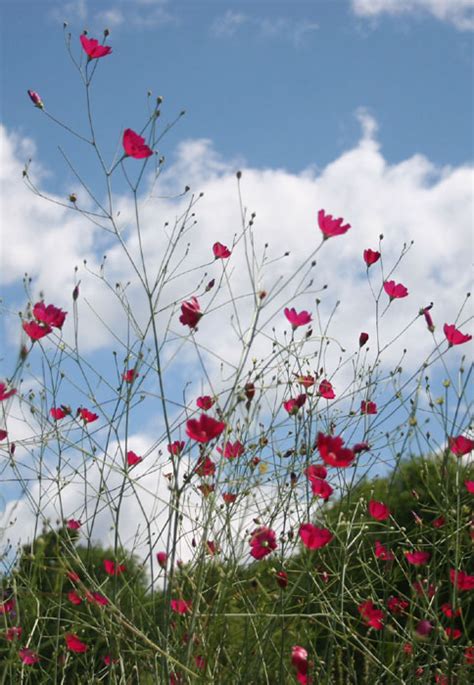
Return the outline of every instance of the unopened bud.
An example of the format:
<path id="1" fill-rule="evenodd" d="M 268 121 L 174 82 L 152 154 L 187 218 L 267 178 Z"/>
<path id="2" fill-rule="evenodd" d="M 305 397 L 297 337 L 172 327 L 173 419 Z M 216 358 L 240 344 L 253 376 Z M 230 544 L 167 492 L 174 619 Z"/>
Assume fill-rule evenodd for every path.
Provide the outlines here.
<path id="1" fill-rule="evenodd" d="M 41 109 L 45 108 L 42 100 L 40 96 L 37 92 L 30 90 L 27 91 L 27 92 L 31 100 L 37 108 Z"/>

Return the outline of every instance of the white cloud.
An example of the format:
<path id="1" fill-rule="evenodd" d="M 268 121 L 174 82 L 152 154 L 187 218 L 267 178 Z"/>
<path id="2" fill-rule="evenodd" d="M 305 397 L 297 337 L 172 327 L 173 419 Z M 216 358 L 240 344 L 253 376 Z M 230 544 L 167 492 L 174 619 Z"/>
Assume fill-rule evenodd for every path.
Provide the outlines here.
<path id="1" fill-rule="evenodd" d="M 253 33 L 264 39 L 290 40 L 296 47 L 300 47 L 304 42 L 308 34 L 319 29 L 319 25 L 310 19 L 295 20 L 284 16 L 271 17 L 267 16 L 261 17 L 252 16 L 244 13 L 227 10 L 224 14 L 216 17 L 212 23 L 210 31 L 215 37 L 224 38 L 233 36 L 243 30 Z"/>
<path id="2" fill-rule="evenodd" d="M 224 37 L 233 36 L 242 26 L 248 22 L 249 18 L 246 14 L 239 12 L 235 12 L 231 10 L 227 10 L 224 15 L 216 17 L 213 22 L 211 28 L 211 32 L 218 37 Z"/>
<path id="3" fill-rule="evenodd" d="M 386 14 L 394 16 L 426 12 L 443 21 L 451 23 L 459 30 L 474 30 L 474 0 L 352 0 L 352 8 L 356 15 L 372 18 L 382 14 Z"/>

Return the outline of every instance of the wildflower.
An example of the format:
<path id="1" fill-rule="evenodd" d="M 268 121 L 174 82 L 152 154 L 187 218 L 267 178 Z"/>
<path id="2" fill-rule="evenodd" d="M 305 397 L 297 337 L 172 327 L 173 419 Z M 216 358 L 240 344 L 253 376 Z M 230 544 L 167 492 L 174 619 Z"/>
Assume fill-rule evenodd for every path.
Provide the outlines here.
<path id="1" fill-rule="evenodd" d="M 15 395 L 17 391 L 18 390 L 14 389 L 7 390 L 7 386 L 4 382 L 0 382 L 0 401 L 3 401 L 8 399 L 14 395 Z"/>
<path id="2" fill-rule="evenodd" d="M 100 45 L 96 39 L 89 39 L 86 35 L 82 34 L 80 37 L 80 41 L 84 51 L 88 56 L 88 61 L 100 58 L 109 54 L 112 52 L 112 47 Z"/>
<path id="3" fill-rule="evenodd" d="M 391 561 L 395 558 L 394 554 L 381 544 L 380 540 L 375 540 L 375 556 L 380 559 L 384 561 Z"/>
<path id="4" fill-rule="evenodd" d="M 181 315 L 178 320 L 184 325 L 188 325 L 191 329 L 195 329 L 199 321 L 203 314 L 200 310 L 200 306 L 197 298 L 193 296 L 191 300 L 183 302 L 181 305 Z"/>
<path id="5" fill-rule="evenodd" d="M 237 440 L 234 443 L 230 442 L 225 443 L 224 449 L 217 447 L 217 451 L 226 459 L 233 459 L 244 455 L 245 449 L 241 442 Z"/>
<path id="6" fill-rule="evenodd" d="M 389 294 L 390 301 L 408 296 L 408 291 L 406 287 L 402 284 L 397 284 L 393 281 L 388 281 L 384 282 L 383 287 L 388 296 Z"/>
<path id="7" fill-rule="evenodd" d="M 424 551 L 418 551 L 410 552 L 406 551 L 405 556 L 408 562 L 414 566 L 418 566 L 425 565 L 429 560 L 431 556 L 430 552 Z"/>
<path id="8" fill-rule="evenodd" d="M 300 538 L 305 546 L 309 549 L 318 549 L 323 547 L 330 543 L 334 536 L 328 529 L 323 528 L 319 528 L 310 523 L 301 524 L 299 531 Z"/>
<path id="9" fill-rule="evenodd" d="M 429 620 L 425 619 L 421 620 L 420 620 L 416 627 L 416 632 L 419 636 L 426 637 L 430 634 L 433 629 L 433 625 L 431 624 Z"/>
<path id="10" fill-rule="evenodd" d="M 232 493 L 223 493 L 222 495 L 223 499 L 226 504 L 230 504 L 234 503 L 237 497 L 237 495 Z"/>
<path id="11" fill-rule="evenodd" d="M 383 627 L 383 620 L 385 615 L 383 611 L 376 609 L 372 601 L 368 600 L 359 605 L 357 608 L 362 617 L 366 622 L 368 626 L 373 628 L 376 630 L 381 630 Z"/>
<path id="12" fill-rule="evenodd" d="M 458 457 L 464 456 L 470 452 L 474 449 L 474 440 L 461 435 L 456 437 L 450 437 L 448 441 L 450 450 Z"/>
<path id="13" fill-rule="evenodd" d="M 219 436 L 226 429 L 226 424 L 215 419 L 203 413 L 198 419 L 189 419 L 186 424 L 186 432 L 189 438 L 201 443 L 206 443 Z"/>
<path id="14" fill-rule="evenodd" d="M 327 476 L 327 470 L 324 466 L 320 465 L 309 465 L 305 471 L 305 474 L 310 481 L 317 479 L 325 479 Z"/>
<path id="15" fill-rule="evenodd" d="M 85 424 L 90 423 L 95 421 L 99 418 L 98 415 L 92 412 L 85 408 L 79 408 L 77 412 L 78 416 L 83 420 Z"/>
<path id="16" fill-rule="evenodd" d="M 93 604 L 100 606 L 106 606 L 109 604 L 109 600 L 102 594 L 98 592 L 92 592 L 86 591 L 86 597 L 87 601 Z"/>
<path id="17" fill-rule="evenodd" d="M 75 590 L 71 590 L 68 594 L 67 596 L 69 601 L 73 604 L 77 606 L 81 605 L 82 604 L 82 600 Z"/>
<path id="18" fill-rule="evenodd" d="M 231 255 L 231 251 L 224 245 L 219 242 L 215 242 L 213 246 L 213 251 L 215 259 L 226 259 L 230 257 Z"/>
<path id="19" fill-rule="evenodd" d="M 361 442 L 363 443 L 356 443 L 352 448 L 352 450 L 356 455 L 362 452 L 371 450 L 370 449 L 370 445 L 366 442 Z"/>
<path id="20" fill-rule="evenodd" d="M 449 325 L 445 323 L 443 329 L 447 340 L 450 347 L 468 342 L 472 339 L 472 335 L 464 334 L 456 328 L 454 324 Z"/>
<path id="21" fill-rule="evenodd" d="M 66 524 L 69 530 L 79 530 L 81 526 L 81 520 L 69 519 Z"/>
<path id="22" fill-rule="evenodd" d="M 420 314 L 423 314 L 428 330 L 433 333 L 435 329 L 432 318 L 430 312 L 432 305 L 429 306 L 424 308 L 420 311 Z"/>
<path id="23" fill-rule="evenodd" d="M 32 90 L 28 90 L 27 92 L 30 99 L 36 107 L 40 109 L 44 109 L 44 104 L 40 96 L 37 92 Z"/>
<path id="24" fill-rule="evenodd" d="M 161 551 L 156 554 L 157 561 L 160 567 L 164 569 L 165 568 L 166 568 L 168 557 L 167 553 L 163 551 Z"/>
<path id="25" fill-rule="evenodd" d="M 192 608 L 192 602 L 181 599 L 171 599 L 171 608 L 173 612 L 180 614 L 185 614 L 190 612 Z"/>
<path id="26" fill-rule="evenodd" d="M 312 316 L 308 311 L 304 310 L 298 313 L 296 311 L 294 308 L 285 308 L 284 313 L 287 319 L 291 325 L 293 330 L 295 330 L 300 326 L 308 324 L 312 321 Z"/>
<path id="27" fill-rule="evenodd" d="M 464 484 L 467 490 L 470 494 L 474 494 L 474 481 L 470 480 L 464 482 Z"/>
<path id="28" fill-rule="evenodd" d="M 445 516 L 440 516 L 436 518 L 432 521 L 433 528 L 434 527 L 438 529 L 441 528 L 445 525 L 446 521 L 444 517 Z"/>
<path id="29" fill-rule="evenodd" d="M 29 648 L 24 647 L 19 650 L 19 656 L 21 660 L 24 665 L 34 665 L 39 662 L 39 658 L 36 652 Z"/>
<path id="30" fill-rule="evenodd" d="M 361 348 L 366 344 L 369 339 L 369 335 L 367 333 L 363 332 L 361 332 L 359 338 L 359 347 Z"/>
<path id="31" fill-rule="evenodd" d="M 63 418 L 71 413 L 71 411 L 69 407 L 62 406 L 60 407 L 52 407 L 50 410 L 50 414 L 52 418 L 56 421 L 63 419 Z"/>
<path id="32" fill-rule="evenodd" d="M 127 463 L 128 466 L 131 467 L 141 462 L 142 461 L 142 457 L 138 456 L 135 452 L 131 451 L 128 451 L 126 455 Z"/>
<path id="33" fill-rule="evenodd" d="M 174 441 L 174 442 L 167 445 L 167 449 L 170 455 L 175 456 L 179 456 L 183 450 L 185 445 L 184 441 Z"/>
<path id="34" fill-rule="evenodd" d="M 112 576 L 113 575 L 117 576 L 121 574 L 126 570 L 126 566 L 122 564 L 117 564 L 111 560 L 105 559 L 103 562 L 104 569 L 107 574 Z"/>
<path id="35" fill-rule="evenodd" d="M 329 483 L 325 480 L 320 478 L 314 478 L 310 481 L 311 483 L 312 495 L 320 497 L 326 502 L 333 493 L 333 489 Z"/>
<path id="36" fill-rule="evenodd" d="M 449 574 L 451 583 L 457 587 L 461 591 L 468 591 L 474 589 L 474 575 L 469 575 L 461 570 L 450 569 Z"/>
<path id="37" fill-rule="evenodd" d="M 309 685 L 308 677 L 307 674 L 309 666 L 308 659 L 308 653 L 306 649 L 295 644 L 292 648 L 291 662 L 293 666 L 297 672 L 297 678 L 298 682 L 302 685 Z"/>
<path id="38" fill-rule="evenodd" d="M 326 215 L 325 210 L 321 209 L 318 213 L 318 221 L 319 227 L 323 234 L 323 239 L 325 240 L 332 237 L 344 234 L 352 227 L 349 223 L 343 225 L 343 218 L 334 219 L 330 214 Z"/>
<path id="39" fill-rule="evenodd" d="M 276 536 L 274 531 L 266 527 L 262 526 L 254 530 L 251 536 L 249 543 L 251 547 L 251 556 L 258 560 L 262 559 L 277 548 Z"/>
<path id="40" fill-rule="evenodd" d="M 295 398 L 291 398 L 288 400 L 283 402 L 283 408 L 287 411 L 289 415 L 296 415 L 301 407 L 305 404 L 307 398 L 306 394 L 300 394 Z"/>
<path id="41" fill-rule="evenodd" d="M 371 265 L 372 265 L 378 261 L 381 255 L 380 252 L 371 250 L 372 249 L 365 249 L 363 253 L 363 257 L 368 269 Z"/>
<path id="42" fill-rule="evenodd" d="M 128 369 L 122 376 L 122 379 L 127 383 L 133 383 L 133 382 L 139 375 L 135 368 L 130 368 L 132 369 Z"/>
<path id="43" fill-rule="evenodd" d="M 453 607 L 450 603 L 443 603 L 440 608 L 442 612 L 446 617 L 451 619 L 452 618 L 459 617 L 461 614 L 461 609 L 459 608 L 455 610 Z"/>
<path id="44" fill-rule="evenodd" d="M 75 653 L 85 653 L 88 649 L 88 645 L 81 641 L 76 634 L 72 633 L 66 633 L 65 638 L 67 648 L 71 651 Z"/>
<path id="45" fill-rule="evenodd" d="M 6 430 L 0 429 L 0 442 L 6 439 L 8 435 L 8 432 Z"/>
<path id="46" fill-rule="evenodd" d="M 67 313 L 51 304 L 47 306 L 41 301 L 35 304 L 33 308 L 33 315 L 36 320 L 48 326 L 55 327 L 61 329 L 64 323 Z"/>
<path id="47" fill-rule="evenodd" d="M 196 403 L 197 406 L 204 411 L 208 410 L 214 405 L 215 401 L 212 397 L 208 396 L 201 396 L 197 398 Z"/>
<path id="48" fill-rule="evenodd" d="M 399 614 L 404 612 L 409 606 L 409 602 L 405 600 L 400 599 L 399 597 L 391 596 L 387 601 L 387 607 L 389 611 L 393 614 Z"/>
<path id="49" fill-rule="evenodd" d="M 288 575 L 285 571 L 281 570 L 277 571 L 275 575 L 276 581 L 279 586 L 284 589 L 288 586 Z"/>
<path id="50" fill-rule="evenodd" d="M 320 386 L 319 384 L 318 394 L 325 399 L 330 400 L 334 399 L 336 396 L 332 384 L 326 379 L 321 381 Z"/>
<path id="51" fill-rule="evenodd" d="M 28 322 L 24 321 L 22 325 L 24 332 L 29 336 L 31 340 L 35 341 L 41 339 L 52 332 L 52 328 L 48 325 L 41 325 L 34 321 L 30 321 Z"/>
<path id="52" fill-rule="evenodd" d="M 311 375 L 299 375 L 301 376 L 297 376 L 296 380 L 306 388 L 313 386 L 315 382 L 315 378 Z"/>
<path id="53" fill-rule="evenodd" d="M 216 470 L 216 466 L 209 456 L 207 456 L 204 458 L 202 457 L 198 460 L 196 468 L 196 472 L 199 476 L 203 477 L 215 475 L 214 474 Z"/>
<path id="54" fill-rule="evenodd" d="M 387 520 L 390 516 L 390 511 L 388 506 L 383 503 L 374 500 L 370 500 L 368 506 L 368 510 L 371 517 L 378 521 L 382 521 Z"/>
<path id="55" fill-rule="evenodd" d="M 22 634 L 22 630 L 21 626 L 12 626 L 5 631 L 5 636 L 6 640 L 11 642 L 12 641 L 16 639 L 20 639 Z"/>
<path id="56" fill-rule="evenodd" d="M 331 466 L 344 468 L 350 466 L 356 456 L 351 449 L 343 447 L 344 441 L 341 437 L 328 435 L 326 436 L 319 431 L 316 442 L 316 446 L 322 459 L 327 465 Z"/>
<path id="57" fill-rule="evenodd" d="M 128 127 L 124 132 L 122 141 L 125 154 L 125 156 L 131 157 L 135 159 L 143 159 L 153 155 L 153 150 L 145 143 L 145 139 Z"/>

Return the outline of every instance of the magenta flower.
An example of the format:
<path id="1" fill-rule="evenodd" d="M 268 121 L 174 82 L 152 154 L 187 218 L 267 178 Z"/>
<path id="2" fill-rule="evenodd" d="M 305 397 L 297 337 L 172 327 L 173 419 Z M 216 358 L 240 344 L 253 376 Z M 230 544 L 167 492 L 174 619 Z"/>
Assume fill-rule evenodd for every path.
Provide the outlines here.
<path id="1" fill-rule="evenodd" d="M 191 439 L 201 443 L 206 443 L 219 436 L 226 429 L 226 424 L 204 414 L 202 414 L 199 419 L 189 419 L 186 424 L 186 433 Z"/>
<path id="2" fill-rule="evenodd" d="M 166 568 L 168 557 L 167 553 L 163 551 L 161 551 L 156 554 L 157 561 L 159 565 L 162 569 Z"/>
<path id="3" fill-rule="evenodd" d="M 390 299 L 390 301 L 408 296 L 408 291 L 406 287 L 401 284 L 397 284 L 393 281 L 388 281 L 384 282 L 383 287 Z"/>
<path id="4" fill-rule="evenodd" d="M 266 527 L 263 526 L 256 529 L 252 534 L 249 543 L 251 547 L 251 556 L 258 560 L 262 559 L 277 548 L 276 536 L 274 531 Z"/>
<path id="5" fill-rule="evenodd" d="M 44 104 L 39 94 L 36 92 L 32 90 L 28 90 L 27 93 L 33 103 L 37 108 L 42 109 L 44 108 Z"/>
<path id="6" fill-rule="evenodd" d="M 126 455 L 127 463 L 128 466 L 131 467 L 141 462 L 143 458 L 139 456 L 134 452 L 130 450 L 131 451 L 128 451 Z"/>
<path id="7" fill-rule="evenodd" d="M 19 650 L 19 656 L 23 664 L 28 665 L 34 665 L 39 662 L 39 658 L 36 652 L 29 648 L 24 647 Z"/>
<path id="8" fill-rule="evenodd" d="M 351 228 L 350 224 L 343 225 L 343 218 L 334 219 L 332 215 L 326 215 L 325 210 L 321 209 L 318 213 L 318 221 L 319 227 L 323 234 L 323 239 L 325 240 L 332 237 L 344 234 Z"/>
<path id="9" fill-rule="evenodd" d="M 283 402 L 283 408 L 287 411 L 289 415 L 296 415 L 301 407 L 305 404 L 307 398 L 306 394 L 300 394 L 295 398 L 291 398 L 288 400 Z"/>
<path id="10" fill-rule="evenodd" d="M 461 591 L 467 591 L 474 590 L 474 575 L 469 575 L 462 570 L 450 569 L 449 574 L 451 583 L 457 587 Z"/>
<path id="11" fill-rule="evenodd" d="M 182 599 L 172 599 L 170 603 L 172 611 L 179 614 L 184 614 L 189 613 L 192 609 L 192 605 L 191 601 L 187 601 Z"/>
<path id="12" fill-rule="evenodd" d="M 215 242 L 213 246 L 213 251 L 215 259 L 226 259 L 230 257 L 231 255 L 231 251 L 224 245 L 219 242 Z"/>
<path id="13" fill-rule="evenodd" d="M 378 521 L 382 521 L 387 520 L 390 516 L 390 510 L 388 506 L 383 503 L 374 500 L 370 500 L 368 505 L 368 509 L 369 515 L 373 518 Z"/>
<path id="14" fill-rule="evenodd" d="M 0 382 L 0 401 L 4 401 L 16 394 L 17 390 L 13 389 L 7 390 L 7 386 L 4 382 Z"/>
<path id="15" fill-rule="evenodd" d="M 234 459 L 239 457 L 243 455 L 245 451 L 243 444 L 238 440 L 233 443 L 229 441 L 225 444 L 224 448 L 216 447 L 217 451 L 226 459 Z"/>
<path id="16" fill-rule="evenodd" d="M 312 550 L 321 548 L 330 543 L 334 536 L 328 529 L 317 527 L 310 523 L 305 523 L 300 526 L 299 533 L 301 540 L 306 547 Z"/>
<path id="17" fill-rule="evenodd" d="M 306 649 L 295 644 L 292 648 L 291 662 L 297 673 L 297 679 L 300 685 L 309 685 L 308 676 L 307 676 L 309 664 L 308 661 L 308 653 Z"/>
<path id="18" fill-rule="evenodd" d="M 431 556 L 430 552 L 424 551 L 416 551 L 412 552 L 405 552 L 405 557 L 409 563 L 415 566 L 419 566 L 427 564 Z"/>
<path id="19" fill-rule="evenodd" d="M 474 494 L 474 480 L 468 480 L 464 482 L 464 484 L 467 490 L 470 494 Z"/>
<path id="20" fill-rule="evenodd" d="M 90 423 L 96 421 L 99 417 L 98 415 L 92 412 L 86 408 L 79 408 L 77 412 L 78 416 L 83 420 L 85 424 Z"/>
<path id="21" fill-rule="evenodd" d="M 383 620 L 385 615 L 383 611 L 376 609 L 372 601 L 368 600 L 362 603 L 358 606 L 358 610 L 362 617 L 365 621 L 368 627 L 372 627 L 376 630 L 381 630 L 383 627 Z"/>
<path id="22" fill-rule="evenodd" d="M 420 315 L 422 313 L 425 319 L 425 321 L 427 325 L 428 330 L 433 333 L 435 329 L 432 318 L 430 312 L 431 307 L 432 309 L 432 305 L 429 306 L 424 308 L 420 311 Z"/>
<path id="23" fill-rule="evenodd" d="M 195 329 L 200 319 L 204 314 L 201 312 L 199 303 L 196 297 L 192 296 L 191 300 L 183 302 L 181 305 L 181 315 L 178 320 L 184 325 L 188 325 L 191 329 Z"/>
<path id="24" fill-rule="evenodd" d="M 310 479 L 312 493 L 315 497 L 319 497 L 326 502 L 333 493 L 333 489 L 331 485 L 325 480 L 321 478 L 314 478 Z"/>
<path id="25" fill-rule="evenodd" d="M 330 400 L 334 399 L 336 396 L 332 384 L 327 380 L 322 380 L 319 386 L 318 394 L 325 399 Z"/>
<path id="26" fill-rule="evenodd" d="M 312 321 L 312 316 L 308 311 L 304 310 L 298 313 L 296 311 L 294 308 L 285 308 L 284 313 L 287 319 L 292 326 L 293 330 L 295 330 L 300 326 L 308 324 Z"/>
<path id="27" fill-rule="evenodd" d="M 377 413 L 377 408 L 376 403 L 375 403 L 371 401 L 362 401 L 361 404 L 361 414 L 365 414 L 372 415 Z"/>
<path id="28" fill-rule="evenodd" d="M 454 324 L 448 325 L 449 324 L 444 324 L 443 330 L 450 347 L 468 342 L 472 339 L 472 335 L 464 334 L 456 328 Z"/>
<path id="29" fill-rule="evenodd" d="M 148 145 L 145 144 L 145 139 L 136 133 L 132 129 L 128 128 L 124 131 L 123 138 L 123 144 L 125 155 L 137 159 L 143 159 L 153 155 L 153 152 Z"/>
<path id="30" fill-rule="evenodd" d="M 47 306 L 41 301 L 35 304 L 33 308 L 33 314 L 37 321 L 47 326 L 55 327 L 61 329 L 64 323 L 67 313 L 51 304 Z"/>
<path id="31" fill-rule="evenodd" d="M 201 409 L 204 411 L 208 411 L 214 405 L 215 401 L 212 397 L 208 396 L 201 396 L 196 399 L 196 405 Z"/>
<path id="32" fill-rule="evenodd" d="M 319 431 L 316 442 L 316 446 L 319 452 L 321 459 L 329 466 L 340 467 L 344 468 L 351 465 L 355 458 L 353 450 L 344 447 L 344 441 L 341 437 L 328 435 L 326 436 Z"/>
<path id="33" fill-rule="evenodd" d="M 375 556 L 380 559 L 384 561 L 389 561 L 394 560 L 395 557 L 393 553 L 384 546 L 383 546 L 379 540 L 375 540 Z"/>
<path id="34" fill-rule="evenodd" d="M 88 649 L 88 645 L 81 641 L 76 634 L 72 633 L 66 633 L 65 638 L 67 648 L 71 651 L 75 653 L 85 653 Z"/>
<path id="35" fill-rule="evenodd" d="M 167 449 L 170 455 L 173 456 L 179 456 L 183 450 L 185 446 L 185 445 L 184 441 L 173 441 L 175 442 L 167 444 Z"/>
<path id="36" fill-rule="evenodd" d="M 378 261 L 381 255 L 380 252 L 371 250 L 372 249 L 366 249 L 363 253 L 363 257 L 368 269 L 371 265 L 372 265 Z"/>
<path id="37" fill-rule="evenodd" d="M 33 341 L 39 340 L 52 332 L 52 328 L 48 325 L 43 326 L 39 324 L 35 321 L 31 321 L 27 322 L 24 321 L 22 325 L 25 332 L 30 338 Z"/>
<path id="38" fill-rule="evenodd" d="M 311 481 L 315 479 L 326 479 L 327 475 L 327 469 L 322 465 L 317 464 L 317 465 L 309 465 L 305 471 L 307 478 Z"/>
<path id="39" fill-rule="evenodd" d="M 100 58 L 109 54 L 112 52 L 112 47 L 100 45 L 96 39 L 89 39 L 86 35 L 82 34 L 80 37 L 80 41 L 82 45 L 83 49 L 88 56 L 88 61 Z"/>
<path id="40" fill-rule="evenodd" d="M 122 376 L 122 378 L 125 382 L 130 384 L 134 382 L 134 381 L 139 375 L 139 373 L 134 369 L 136 368 L 131 368 L 124 372 Z"/>
<path id="41" fill-rule="evenodd" d="M 67 528 L 71 530 L 79 530 L 81 527 L 81 520 L 69 519 L 67 522 Z"/>
<path id="42" fill-rule="evenodd" d="M 126 571 L 126 566 L 122 564 L 118 564 L 111 560 L 105 559 L 103 562 L 103 566 L 106 573 L 111 576 L 118 576 L 122 574 L 122 573 Z"/>
<path id="43" fill-rule="evenodd" d="M 471 452 L 474 448 L 474 440 L 473 440 L 462 435 L 455 437 L 449 437 L 449 445 L 450 451 L 458 457 L 461 457 Z"/>

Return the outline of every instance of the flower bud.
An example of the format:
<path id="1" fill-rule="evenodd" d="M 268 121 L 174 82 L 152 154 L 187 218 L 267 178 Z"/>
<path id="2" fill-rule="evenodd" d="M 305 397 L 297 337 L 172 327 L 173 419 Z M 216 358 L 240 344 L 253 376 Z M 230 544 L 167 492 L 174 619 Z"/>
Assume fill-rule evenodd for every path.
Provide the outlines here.
<path id="1" fill-rule="evenodd" d="M 35 107 L 42 109 L 44 108 L 44 105 L 39 94 L 37 92 L 30 90 L 27 91 L 27 92 L 32 102 L 34 103 Z"/>

